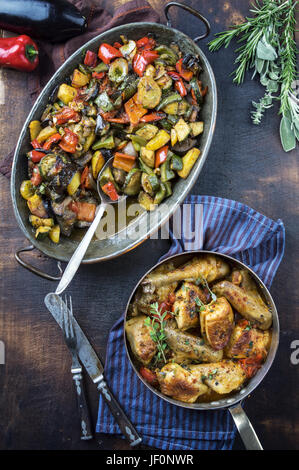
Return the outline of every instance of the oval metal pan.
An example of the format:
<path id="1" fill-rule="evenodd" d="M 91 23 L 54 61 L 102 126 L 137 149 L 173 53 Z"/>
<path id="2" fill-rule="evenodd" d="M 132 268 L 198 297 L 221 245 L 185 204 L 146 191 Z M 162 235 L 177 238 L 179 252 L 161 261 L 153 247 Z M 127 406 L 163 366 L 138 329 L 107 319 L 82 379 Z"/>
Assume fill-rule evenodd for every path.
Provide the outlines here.
<path id="1" fill-rule="evenodd" d="M 45 87 L 30 112 L 21 132 L 16 148 L 12 169 L 11 192 L 14 211 L 19 225 L 25 235 L 36 248 L 48 256 L 61 261 L 69 261 L 78 244 L 78 239 L 62 237 L 59 245 L 55 246 L 50 240 L 39 241 L 35 239 L 33 231 L 28 219 L 29 212 L 26 203 L 20 195 L 19 188 L 22 181 L 27 178 L 27 159 L 25 155 L 30 149 L 30 142 L 28 126 L 31 120 L 39 119 L 48 101 L 48 97 L 55 87 L 62 83 L 82 59 L 83 52 L 86 48 L 97 51 L 99 44 L 104 41 L 111 43 L 119 39 L 119 34 L 124 34 L 130 38 L 137 39 L 151 32 L 155 34 L 159 42 L 168 44 L 172 41 L 178 42 L 182 51 L 199 54 L 202 62 L 203 70 L 201 77 L 204 85 L 208 85 L 209 90 L 202 109 L 201 117 L 205 124 L 204 132 L 201 136 L 199 146 L 201 150 L 201 157 L 197 162 L 187 179 L 179 181 L 175 184 L 173 195 L 165 201 L 162 212 L 145 213 L 131 224 L 127 237 L 114 235 L 108 239 L 93 241 L 88 249 L 83 262 L 88 263 L 94 263 L 110 259 L 125 253 L 139 245 L 161 226 L 174 212 L 176 208 L 185 198 L 195 183 L 207 157 L 215 127 L 217 108 L 217 96 L 215 79 L 211 66 L 201 49 L 185 34 L 177 30 L 164 25 L 152 23 L 133 23 L 117 27 L 101 34 L 84 45 L 73 54 L 57 71 Z M 139 227 L 137 235 L 132 239 L 137 227 Z"/>

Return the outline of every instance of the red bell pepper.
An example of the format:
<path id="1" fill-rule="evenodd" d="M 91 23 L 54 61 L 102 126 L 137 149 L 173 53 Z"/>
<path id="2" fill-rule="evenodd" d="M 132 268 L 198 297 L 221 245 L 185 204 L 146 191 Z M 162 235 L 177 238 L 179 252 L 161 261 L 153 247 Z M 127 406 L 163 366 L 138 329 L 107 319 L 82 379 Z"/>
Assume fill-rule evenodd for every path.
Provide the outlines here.
<path id="1" fill-rule="evenodd" d="M 25 35 L 20 36 L 7 38 L 0 38 L 0 66 L 11 68 L 22 71 L 30 72 L 34 70 L 37 66 L 39 62 L 38 55 L 38 48 L 36 44 L 29 36 Z"/>
<path id="2" fill-rule="evenodd" d="M 101 79 L 105 76 L 105 72 L 93 72 L 92 74 L 92 78 Z"/>
<path id="3" fill-rule="evenodd" d="M 63 150 L 69 153 L 75 153 L 79 138 L 77 134 L 74 133 L 67 128 L 64 129 L 65 133 L 63 136 L 59 145 L 62 149 Z"/>
<path id="4" fill-rule="evenodd" d="M 112 201 L 116 201 L 119 197 L 119 196 L 113 183 L 111 182 L 109 182 L 102 186 L 102 188 L 103 192 L 109 196 Z"/>
<path id="5" fill-rule="evenodd" d="M 104 43 L 100 45 L 98 52 L 98 56 L 105 64 L 109 64 L 112 60 L 118 57 L 122 57 L 122 55 L 120 51 L 114 47 L 106 43 Z"/>
<path id="6" fill-rule="evenodd" d="M 52 145 L 53 144 L 59 142 L 62 138 L 62 136 L 58 133 L 55 134 L 49 137 L 46 141 L 43 146 L 43 149 L 47 150 L 51 150 L 50 149 Z"/>
<path id="7" fill-rule="evenodd" d="M 85 55 L 84 61 L 84 65 L 91 67 L 95 67 L 97 63 L 97 57 L 96 53 L 93 52 L 89 50 L 88 49 Z"/>
<path id="8" fill-rule="evenodd" d="M 112 45 L 117 49 L 118 49 L 123 46 L 122 45 L 122 44 L 118 42 L 116 42 Z"/>
<path id="9" fill-rule="evenodd" d="M 81 175 L 80 186 L 81 184 L 82 188 L 88 188 L 89 186 L 89 170 L 88 166 L 86 166 L 83 171 Z"/>
<path id="10" fill-rule="evenodd" d="M 156 45 L 156 41 L 152 38 L 147 37 L 143 37 L 136 42 L 137 48 L 139 50 L 150 50 L 154 49 L 155 45 Z"/>
<path id="11" fill-rule="evenodd" d="M 31 184 L 32 182 L 33 186 L 37 186 L 42 182 L 42 178 L 40 174 L 39 169 L 37 165 L 35 165 L 33 169 L 31 180 Z"/>
<path id="12" fill-rule="evenodd" d="M 46 154 L 35 150 L 31 150 L 33 151 L 29 152 L 30 159 L 35 163 L 38 163 Z"/>
<path id="13" fill-rule="evenodd" d="M 140 119 L 140 122 L 151 122 L 161 120 L 165 118 L 166 116 L 166 114 L 161 112 L 155 112 L 157 113 L 153 113 L 147 114 Z"/>
<path id="14" fill-rule="evenodd" d="M 41 144 L 39 143 L 37 139 L 34 139 L 31 143 L 32 147 L 36 149 L 39 148 L 41 148 Z"/>
<path id="15" fill-rule="evenodd" d="M 61 125 L 71 120 L 75 122 L 79 122 L 80 120 L 80 116 L 78 112 L 77 113 L 74 109 L 67 107 L 63 107 L 62 110 L 55 114 L 53 118 L 53 122 L 58 125 Z"/>
<path id="16" fill-rule="evenodd" d="M 155 168 L 157 168 L 163 163 L 167 160 L 168 146 L 167 144 L 156 151 L 155 156 Z"/>
<path id="17" fill-rule="evenodd" d="M 149 384 L 153 385 L 157 385 L 158 383 L 157 377 L 155 373 L 149 369 L 143 366 L 142 366 L 139 371 L 141 375 Z"/>
<path id="18" fill-rule="evenodd" d="M 133 64 L 132 62 L 134 72 L 140 76 L 140 77 L 143 76 L 147 66 L 156 60 L 159 56 L 158 52 L 156 51 L 148 50 L 144 50 L 136 53 L 133 59 Z"/>
<path id="19" fill-rule="evenodd" d="M 192 71 L 185 68 L 183 64 L 183 58 L 181 58 L 176 64 L 176 69 L 182 78 L 187 81 L 190 81 L 193 76 L 193 72 Z"/>
<path id="20" fill-rule="evenodd" d="M 175 87 L 176 91 L 178 91 L 182 97 L 186 96 L 187 95 L 187 91 L 185 86 L 181 77 L 177 72 L 169 71 L 168 74 L 174 81 L 175 79 Z"/>

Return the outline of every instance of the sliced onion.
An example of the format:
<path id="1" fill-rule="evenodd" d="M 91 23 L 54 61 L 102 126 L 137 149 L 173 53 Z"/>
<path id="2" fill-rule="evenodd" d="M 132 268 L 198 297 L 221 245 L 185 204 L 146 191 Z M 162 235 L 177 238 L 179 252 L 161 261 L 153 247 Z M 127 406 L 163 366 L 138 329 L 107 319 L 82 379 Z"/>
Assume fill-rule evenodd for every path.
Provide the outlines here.
<path id="1" fill-rule="evenodd" d="M 122 152 L 128 155 L 134 156 L 137 157 L 137 151 L 136 151 L 132 142 L 130 142 L 123 148 Z"/>

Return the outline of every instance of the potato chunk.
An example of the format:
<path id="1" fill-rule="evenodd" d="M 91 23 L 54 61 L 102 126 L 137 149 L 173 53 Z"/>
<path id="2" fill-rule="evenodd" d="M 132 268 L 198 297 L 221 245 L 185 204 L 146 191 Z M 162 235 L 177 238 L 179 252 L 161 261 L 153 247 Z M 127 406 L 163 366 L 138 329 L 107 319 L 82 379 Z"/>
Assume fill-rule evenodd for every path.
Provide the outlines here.
<path id="1" fill-rule="evenodd" d="M 147 364 L 151 361 L 155 354 L 157 349 L 156 344 L 152 339 L 150 335 L 150 328 L 144 324 L 144 320 L 147 318 L 144 314 L 136 317 L 132 318 L 126 322 L 125 327 L 126 334 L 131 347 L 132 351 L 138 360 L 140 360 L 143 364 Z"/>
<path id="2" fill-rule="evenodd" d="M 175 363 L 167 363 L 161 370 L 157 372 L 157 376 L 162 393 L 178 400 L 189 403 L 194 403 L 198 397 L 208 391 L 208 387 L 202 383 L 201 379 L 196 378 L 187 370 Z"/>
<path id="3" fill-rule="evenodd" d="M 221 297 L 207 306 L 206 306 L 205 310 L 201 311 L 200 320 L 202 334 L 205 335 L 212 348 L 216 350 L 221 350 L 227 345 L 234 327 L 234 315 L 231 307 L 227 300 L 223 297 Z"/>
<path id="4" fill-rule="evenodd" d="M 197 377 L 197 380 L 201 380 L 213 390 L 220 394 L 226 394 L 231 392 L 234 390 L 239 389 L 246 379 L 246 374 L 239 363 L 228 360 L 222 360 L 224 361 L 208 364 L 192 365 L 188 366 L 193 377 Z"/>

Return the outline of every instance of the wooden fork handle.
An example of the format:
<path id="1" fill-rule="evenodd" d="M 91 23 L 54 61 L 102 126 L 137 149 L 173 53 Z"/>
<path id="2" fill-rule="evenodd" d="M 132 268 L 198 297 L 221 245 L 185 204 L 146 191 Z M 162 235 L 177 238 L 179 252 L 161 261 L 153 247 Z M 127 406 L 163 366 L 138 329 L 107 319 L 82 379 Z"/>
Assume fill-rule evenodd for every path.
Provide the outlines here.
<path id="1" fill-rule="evenodd" d="M 81 373 L 74 373 L 73 376 L 74 383 L 77 397 L 77 401 L 80 421 L 81 433 L 81 440 L 89 440 L 93 438 L 89 411 L 86 398 L 83 382 L 83 377 Z"/>

